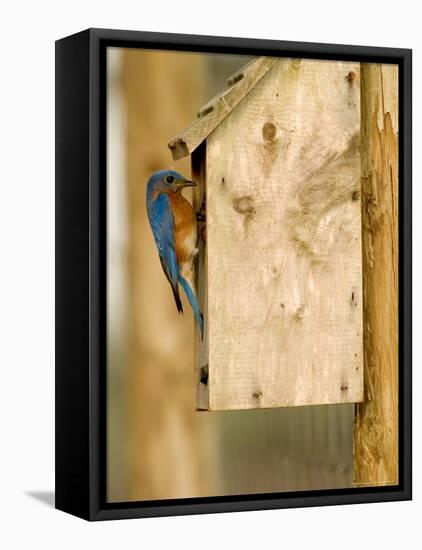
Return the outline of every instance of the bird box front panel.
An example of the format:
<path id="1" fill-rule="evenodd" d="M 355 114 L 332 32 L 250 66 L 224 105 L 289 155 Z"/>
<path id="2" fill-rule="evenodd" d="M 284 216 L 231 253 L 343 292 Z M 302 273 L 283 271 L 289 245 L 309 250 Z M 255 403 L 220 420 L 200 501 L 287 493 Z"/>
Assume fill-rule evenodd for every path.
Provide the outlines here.
<path id="1" fill-rule="evenodd" d="M 363 400 L 361 203 L 360 199 L 361 171 L 359 147 L 360 127 L 360 84 L 358 63 L 289 59 L 280 59 L 208 137 L 202 150 L 206 201 L 206 247 L 202 250 L 200 282 L 206 289 L 202 297 L 205 314 L 205 341 L 199 344 L 198 408 L 216 410 L 358 402 Z"/>

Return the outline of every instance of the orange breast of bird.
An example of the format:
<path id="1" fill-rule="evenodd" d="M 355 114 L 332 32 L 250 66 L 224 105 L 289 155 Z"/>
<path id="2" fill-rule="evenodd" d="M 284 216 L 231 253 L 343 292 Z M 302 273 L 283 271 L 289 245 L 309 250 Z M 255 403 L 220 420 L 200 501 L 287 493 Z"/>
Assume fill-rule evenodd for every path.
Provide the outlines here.
<path id="1" fill-rule="evenodd" d="M 193 247 L 195 246 L 196 234 L 196 222 L 192 206 L 180 193 L 169 193 L 169 198 L 173 214 L 175 230 L 175 250 L 178 263 L 181 264 L 190 261 Z"/>

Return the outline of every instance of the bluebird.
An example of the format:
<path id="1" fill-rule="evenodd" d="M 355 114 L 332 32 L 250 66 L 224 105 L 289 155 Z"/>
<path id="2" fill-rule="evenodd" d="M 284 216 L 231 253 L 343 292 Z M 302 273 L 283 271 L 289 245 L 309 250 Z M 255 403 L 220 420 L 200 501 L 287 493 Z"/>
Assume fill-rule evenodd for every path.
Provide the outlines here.
<path id="1" fill-rule="evenodd" d="M 179 282 L 182 287 L 190 303 L 202 337 L 204 325 L 203 316 L 200 310 L 195 292 L 194 279 L 193 261 L 198 252 L 196 218 L 191 204 L 183 196 L 181 191 L 186 187 L 195 186 L 195 182 L 188 180 L 178 173 L 170 170 L 161 170 L 153 174 L 150 178 L 147 185 L 147 211 L 150 224 L 164 273 L 171 286 L 178 312 L 183 314 L 183 309 L 179 293 Z"/>

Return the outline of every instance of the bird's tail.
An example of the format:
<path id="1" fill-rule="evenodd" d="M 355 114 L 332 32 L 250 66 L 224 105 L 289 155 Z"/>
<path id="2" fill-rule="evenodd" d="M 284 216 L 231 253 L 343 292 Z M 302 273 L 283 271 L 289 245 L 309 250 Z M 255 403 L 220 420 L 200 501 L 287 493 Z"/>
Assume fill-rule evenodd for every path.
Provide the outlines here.
<path id="1" fill-rule="evenodd" d="M 201 339 L 203 339 L 204 323 L 203 316 L 200 310 L 198 302 L 194 292 L 191 287 L 188 281 L 183 277 L 179 274 L 179 281 L 184 290 L 187 297 L 189 301 L 191 306 L 199 328 L 201 336 Z"/>

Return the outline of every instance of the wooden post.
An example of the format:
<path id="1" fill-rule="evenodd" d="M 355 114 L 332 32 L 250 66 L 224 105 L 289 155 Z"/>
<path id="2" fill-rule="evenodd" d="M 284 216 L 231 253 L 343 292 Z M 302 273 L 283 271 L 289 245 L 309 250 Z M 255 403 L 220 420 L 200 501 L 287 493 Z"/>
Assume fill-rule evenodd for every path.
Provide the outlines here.
<path id="1" fill-rule="evenodd" d="M 397 226 L 398 204 L 398 69 L 397 65 L 361 64 L 361 102 L 362 212 L 364 351 L 364 402 L 357 405 L 354 430 L 354 463 L 355 485 L 360 486 L 398 484 L 398 230 Z"/>

